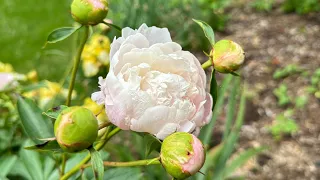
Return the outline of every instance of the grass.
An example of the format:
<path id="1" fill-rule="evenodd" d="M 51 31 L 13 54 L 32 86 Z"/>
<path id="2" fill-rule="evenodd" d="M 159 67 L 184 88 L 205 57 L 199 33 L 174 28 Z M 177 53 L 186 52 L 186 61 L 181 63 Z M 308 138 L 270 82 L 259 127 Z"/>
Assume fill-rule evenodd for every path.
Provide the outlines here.
<path id="1" fill-rule="evenodd" d="M 69 7 L 71 0 L 30 0 L 26 1 L 18 0 L 2 0 L 0 8 L 0 32 L 1 36 L 0 43 L 0 61 L 11 63 L 17 72 L 25 73 L 35 68 L 38 71 L 40 79 L 59 80 L 62 76 L 71 59 L 71 38 L 64 42 L 52 45 L 48 45 L 46 49 L 41 49 L 46 40 L 47 35 L 54 29 L 63 26 L 72 26 L 72 19 L 70 13 Z"/>

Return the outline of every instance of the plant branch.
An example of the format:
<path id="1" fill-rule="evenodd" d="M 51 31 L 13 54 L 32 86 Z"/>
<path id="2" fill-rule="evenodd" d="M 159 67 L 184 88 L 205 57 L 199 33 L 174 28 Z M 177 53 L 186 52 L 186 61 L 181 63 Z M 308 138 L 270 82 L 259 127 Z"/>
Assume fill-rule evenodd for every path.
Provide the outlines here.
<path id="1" fill-rule="evenodd" d="M 213 64 L 211 59 L 209 58 L 210 59 L 206 61 L 206 62 L 201 65 L 203 69 L 206 69 L 212 66 Z"/>
<path id="2" fill-rule="evenodd" d="M 101 150 L 108 141 L 115 135 L 122 130 L 119 128 L 117 128 L 113 129 L 109 134 L 111 127 L 109 127 L 105 134 L 101 139 L 102 141 L 95 146 L 95 148 L 97 151 Z M 66 180 L 74 174 L 79 170 L 81 169 L 83 165 L 87 163 L 90 159 L 90 154 L 88 154 L 82 161 L 75 166 L 68 172 L 63 176 L 62 176 L 60 180 Z"/>
<path id="3" fill-rule="evenodd" d="M 84 30 L 84 34 L 81 37 L 79 46 L 76 52 L 76 54 L 74 58 L 74 64 L 72 72 L 71 81 L 69 87 L 68 94 L 66 102 L 67 107 L 68 106 L 70 106 L 72 95 L 76 78 L 77 71 L 80 63 L 81 57 L 82 52 L 89 35 L 89 26 L 83 26 Z"/>
<path id="4" fill-rule="evenodd" d="M 126 167 L 139 166 L 156 165 L 161 164 L 160 161 L 160 157 L 158 157 L 156 158 L 144 160 L 133 161 L 127 162 L 116 162 L 104 161 L 104 166 L 115 167 Z M 91 166 L 90 162 L 89 164 L 82 165 L 82 168 L 86 168 Z"/>

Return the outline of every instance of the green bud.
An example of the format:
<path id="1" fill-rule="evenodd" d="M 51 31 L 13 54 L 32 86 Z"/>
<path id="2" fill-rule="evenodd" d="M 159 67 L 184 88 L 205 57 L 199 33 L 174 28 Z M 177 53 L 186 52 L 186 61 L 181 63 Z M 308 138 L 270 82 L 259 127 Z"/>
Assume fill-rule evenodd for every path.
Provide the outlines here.
<path id="1" fill-rule="evenodd" d="M 231 73 L 239 69 L 242 64 L 243 64 L 245 56 L 244 57 L 244 52 L 240 45 L 232 41 L 228 40 L 219 40 L 214 46 L 210 53 L 210 58 L 212 59 L 214 68 L 219 72 L 222 73 Z"/>
<path id="2" fill-rule="evenodd" d="M 62 149 L 68 152 L 77 152 L 85 149 L 89 147 L 93 144 L 97 137 L 98 133 L 98 122 L 95 117 L 93 113 L 89 110 L 85 108 L 75 106 L 77 107 L 71 107 L 66 109 L 62 111 L 55 122 L 54 126 L 54 130 L 57 141 Z"/>
<path id="3" fill-rule="evenodd" d="M 177 132 L 165 138 L 162 144 L 161 148 L 161 152 L 160 156 L 162 165 L 170 175 L 177 179 L 184 179 L 189 177 L 193 175 L 199 171 L 203 165 L 205 160 L 205 154 L 204 150 L 203 145 L 199 139 L 193 135 L 185 132 Z"/>
<path id="4" fill-rule="evenodd" d="M 95 25 L 102 22 L 107 15 L 108 11 L 108 5 L 107 0 L 74 0 L 71 5 L 71 12 L 73 19 L 83 25 Z"/>

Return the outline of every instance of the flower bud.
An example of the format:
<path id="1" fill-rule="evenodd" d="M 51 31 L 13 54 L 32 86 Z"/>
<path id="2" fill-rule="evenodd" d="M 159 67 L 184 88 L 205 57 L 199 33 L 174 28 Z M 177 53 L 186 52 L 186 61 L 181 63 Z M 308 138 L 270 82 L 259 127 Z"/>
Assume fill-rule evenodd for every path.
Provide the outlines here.
<path id="1" fill-rule="evenodd" d="M 232 41 L 228 40 L 219 40 L 214 46 L 210 53 L 210 58 L 212 59 L 214 68 L 219 72 L 222 73 L 231 73 L 239 69 L 242 64 L 243 64 L 245 56 L 244 57 L 244 52 L 240 45 Z"/>
<path id="2" fill-rule="evenodd" d="M 105 17 L 107 16 L 108 10 L 108 5 L 107 0 L 74 0 L 71 5 L 71 12 L 73 19 L 83 25 L 95 25 L 102 22 Z"/>
<path id="3" fill-rule="evenodd" d="M 177 132 L 165 138 L 162 144 L 161 151 L 161 162 L 163 166 L 170 175 L 177 179 L 184 179 L 188 177 L 193 175 L 199 171 L 203 165 L 205 160 L 205 154 L 204 150 L 203 145 L 199 139 L 195 136 L 191 134 L 184 132 Z"/>
<path id="4" fill-rule="evenodd" d="M 97 137 L 98 131 L 98 123 L 95 117 L 91 111 L 85 108 L 81 107 L 71 107 L 62 111 L 58 117 L 55 123 L 54 128 L 55 135 L 60 146 L 64 150 L 68 152 L 75 152 L 80 151 L 89 147 L 93 144 Z"/>

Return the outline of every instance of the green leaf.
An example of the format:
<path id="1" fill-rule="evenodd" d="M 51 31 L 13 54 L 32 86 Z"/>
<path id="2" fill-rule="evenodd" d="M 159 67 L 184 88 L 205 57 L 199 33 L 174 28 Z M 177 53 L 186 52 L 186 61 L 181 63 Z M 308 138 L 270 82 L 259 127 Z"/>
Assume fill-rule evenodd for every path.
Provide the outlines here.
<path id="1" fill-rule="evenodd" d="M 0 177 L 3 176 L 1 177 L 6 177 L 8 173 L 9 173 L 11 169 L 14 165 L 17 159 L 17 156 L 15 155 L 9 155 L 5 154 L 0 157 Z"/>
<path id="2" fill-rule="evenodd" d="M 44 161 L 42 165 L 43 165 L 44 175 L 45 179 L 48 180 L 50 176 L 53 172 L 55 169 L 55 162 L 51 157 L 47 156 L 45 156 L 44 159 Z"/>
<path id="3" fill-rule="evenodd" d="M 145 136 L 144 134 L 143 141 L 146 145 L 145 153 L 145 157 L 146 157 L 154 150 L 158 151 L 159 152 L 160 152 L 161 144 L 160 140 L 159 140 L 152 135 L 148 133 Z"/>
<path id="4" fill-rule="evenodd" d="M 245 87 L 241 95 L 239 108 L 236 120 L 233 129 L 230 134 L 224 142 L 224 144 L 221 155 L 220 156 L 215 169 L 214 170 L 215 173 L 214 180 L 218 180 L 223 179 L 223 172 L 225 168 L 227 160 L 229 159 L 232 154 L 235 145 L 238 139 L 240 130 L 242 126 L 244 118 L 245 108 L 246 99 L 245 94 Z"/>
<path id="5" fill-rule="evenodd" d="M 42 168 L 42 166 L 39 153 L 38 152 L 30 151 L 23 149 L 21 149 L 20 153 L 20 157 L 22 162 L 24 166 L 27 170 L 32 180 L 33 179 L 44 179 Z M 29 146 L 32 144 L 29 139 L 24 145 L 25 146 Z"/>
<path id="6" fill-rule="evenodd" d="M 142 174 L 140 169 L 138 168 L 127 167 L 123 168 L 115 168 L 107 170 L 104 175 L 105 175 L 105 179 L 112 180 L 140 180 L 142 178 Z"/>
<path id="7" fill-rule="evenodd" d="M 18 98 L 17 107 L 22 124 L 25 131 L 32 140 L 37 144 L 44 142 L 39 139 L 42 139 L 54 137 L 53 129 L 53 125 L 51 121 L 43 116 L 42 117 L 42 112 L 40 108 L 31 100 L 27 98 L 22 98 L 20 95 Z"/>
<path id="8" fill-rule="evenodd" d="M 78 26 L 80 27 L 65 27 L 59 28 L 54 30 L 48 35 L 46 44 L 49 43 L 55 43 L 63 40 L 67 38 L 77 31 L 77 30 L 81 28 L 83 26 Z"/>
<path id="9" fill-rule="evenodd" d="M 50 141 L 46 141 L 45 143 L 39 144 L 33 146 L 23 147 L 28 150 L 33 150 L 41 152 L 51 151 L 54 152 L 63 152 L 63 151 L 56 140 L 52 140 Z"/>
<path id="10" fill-rule="evenodd" d="M 88 150 L 90 150 L 91 156 L 91 162 L 94 175 L 96 180 L 102 180 L 104 175 L 104 168 L 103 161 L 99 152 L 97 151 L 92 147 Z"/>
<path id="11" fill-rule="evenodd" d="M 213 99 L 213 103 L 212 110 L 214 110 L 215 105 L 217 101 L 218 96 L 217 92 L 218 94 L 218 87 L 215 75 L 215 70 L 213 70 L 211 80 L 210 89 L 210 93 Z"/>
<path id="12" fill-rule="evenodd" d="M 233 172 L 238 168 L 242 166 L 251 158 L 257 155 L 263 151 L 267 149 L 268 148 L 262 147 L 258 147 L 260 148 L 251 148 L 243 152 L 239 155 L 233 160 L 228 164 L 224 170 L 224 177 L 228 177 L 228 176 L 232 175 Z"/>
<path id="13" fill-rule="evenodd" d="M 222 110 L 224 103 L 225 96 L 224 95 L 228 88 L 233 77 L 232 75 L 227 75 L 227 76 L 223 81 L 221 87 L 222 88 L 219 88 L 217 100 L 215 107 L 213 111 L 213 115 L 211 120 L 210 123 L 203 128 L 200 133 L 200 138 L 205 145 L 209 144 L 213 130 L 215 123 Z"/>
<path id="14" fill-rule="evenodd" d="M 238 92 L 240 84 L 240 79 L 238 78 L 234 78 L 234 82 L 233 80 L 232 85 L 231 93 L 229 95 L 228 106 L 227 115 L 225 123 L 225 129 L 223 135 L 223 139 L 226 139 L 229 134 L 234 118 L 236 104 Z"/>
<path id="15" fill-rule="evenodd" d="M 46 81 L 40 81 L 40 82 L 29 85 L 23 86 L 22 88 L 22 92 L 27 92 L 35 90 L 40 88 L 47 87 L 47 85 Z"/>
<path id="16" fill-rule="evenodd" d="M 64 105 L 59 105 L 61 106 L 58 106 L 48 110 L 47 111 L 42 113 L 43 114 L 53 119 L 57 119 L 58 115 L 65 109 L 69 107 Z"/>
<path id="17" fill-rule="evenodd" d="M 212 47 L 214 46 L 215 42 L 215 37 L 214 32 L 211 26 L 206 23 L 206 22 L 199 20 L 193 19 L 193 21 L 197 23 L 203 30 L 205 35 L 209 41 Z"/>
<path id="18" fill-rule="evenodd" d="M 121 32 L 121 28 L 118 26 L 114 24 L 110 23 L 104 21 L 103 23 L 111 27 L 116 29 L 117 30 Z"/>

